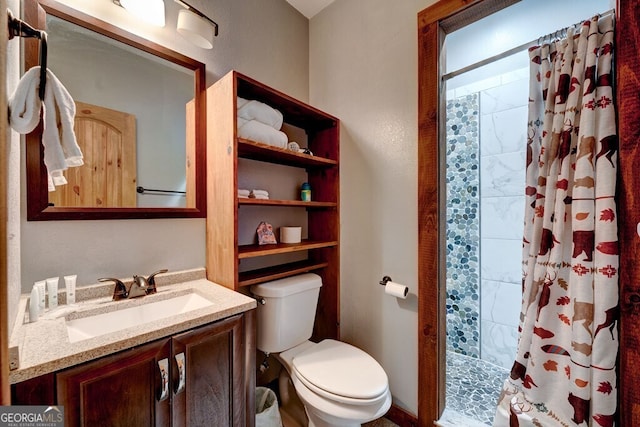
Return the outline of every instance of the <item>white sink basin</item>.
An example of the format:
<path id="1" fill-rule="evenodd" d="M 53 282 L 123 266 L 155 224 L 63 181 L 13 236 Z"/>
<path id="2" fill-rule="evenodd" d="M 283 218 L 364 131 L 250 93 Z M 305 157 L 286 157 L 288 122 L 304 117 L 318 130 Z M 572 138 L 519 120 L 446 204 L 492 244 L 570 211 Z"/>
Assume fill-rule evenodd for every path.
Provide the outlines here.
<path id="1" fill-rule="evenodd" d="M 133 307 L 121 309 L 66 321 L 67 330 L 70 342 L 76 342 L 152 322 L 212 305 L 211 301 L 195 293 L 189 293 L 174 297 Z"/>

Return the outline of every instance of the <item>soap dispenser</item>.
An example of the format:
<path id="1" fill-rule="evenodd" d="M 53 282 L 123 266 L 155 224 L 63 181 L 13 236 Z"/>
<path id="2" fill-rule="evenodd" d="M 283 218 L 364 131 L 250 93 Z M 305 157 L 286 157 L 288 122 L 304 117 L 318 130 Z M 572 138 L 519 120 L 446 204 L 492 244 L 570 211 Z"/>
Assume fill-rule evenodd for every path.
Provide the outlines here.
<path id="1" fill-rule="evenodd" d="M 39 317 L 40 305 L 39 300 L 40 302 L 40 294 L 37 287 L 34 285 L 31 291 L 29 302 L 29 322 L 33 322 L 37 321 Z"/>

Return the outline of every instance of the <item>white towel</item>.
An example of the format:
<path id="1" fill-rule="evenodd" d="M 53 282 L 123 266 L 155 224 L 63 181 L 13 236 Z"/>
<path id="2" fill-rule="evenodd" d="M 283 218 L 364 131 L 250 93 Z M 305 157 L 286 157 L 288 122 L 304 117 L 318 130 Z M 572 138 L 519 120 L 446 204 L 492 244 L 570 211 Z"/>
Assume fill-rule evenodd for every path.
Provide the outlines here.
<path id="1" fill-rule="evenodd" d="M 83 155 L 77 143 L 74 131 L 75 103 L 66 89 L 58 79 L 51 71 L 47 70 L 43 115 L 44 119 L 42 141 L 44 148 L 44 162 L 49 174 L 49 191 L 55 190 L 55 185 L 62 185 L 67 183 L 62 172 L 69 167 L 81 166 L 83 162 Z M 38 125 L 40 110 L 42 103 L 38 95 L 40 76 L 40 67 L 36 66 L 27 71 L 18 84 L 9 101 L 10 115 L 10 126 L 20 133 L 29 133 Z"/>
<path id="2" fill-rule="evenodd" d="M 9 99 L 9 122 L 11 127 L 19 133 L 26 134 L 34 130 L 40 120 L 40 116 L 41 102 L 38 96 L 39 78 L 39 67 L 35 67 L 25 73 L 25 74 L 19 82 L 14 92 Z"/>
<path id="3" fill-rule="evenodd" d="M 256 120 L 276 130 L 280 130 L 283 123 L 283 114 L 279 111 L 262 102 L 255 100 L 245 100 L 241 98 L 238 98 L 237 107 L 237 113 L 238 117 L 248 120 Z"/>
<path id="4" fill-rule="evenodd" d="M 252 189 L 249 198 L 260 199 L 269 199 L 269 195 L 268 191 L 260 189 Z"/>
<path id="5" fill-rule="evenodd" d="M 250 190 L 244 189 L 238 189 L 237 192 L 237 196 L 240 198 L 248 198 L 250 195 Z"/>
<path id="6" fill-rule="evenodd" d="M 246 120 L 239 117 L 237 118 L 238 133 L 239 137 L 273 146 L 284 149 L 287 147 L 288 142 L 288 138 L 286 134 L 256 120 Z"/>
<path id="7" fill-rule="evenodd" d="M 239 109 L 245 105 L 245 104 L 250 101 L 241 97 L 237 97 L 237 109 Z"/>

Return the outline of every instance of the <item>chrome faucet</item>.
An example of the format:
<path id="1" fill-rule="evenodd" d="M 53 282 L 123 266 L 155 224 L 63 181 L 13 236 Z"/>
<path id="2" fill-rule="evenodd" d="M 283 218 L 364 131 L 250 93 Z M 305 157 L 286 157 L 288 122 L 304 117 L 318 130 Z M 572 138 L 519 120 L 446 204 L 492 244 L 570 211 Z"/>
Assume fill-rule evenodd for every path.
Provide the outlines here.
<path id="1" fill-rule="evenodd" d="M 145 289 L 146 294 L 152 294 L 157 292 L 157 287 L 155 281 L 155 275 L 165 273 L 169 270 L 163 269 L 153 273 L 147 278 L 140 276 L 134 275 L 134 283 L 138 283 L 139 286 Z"/>
<path id="2" fill-rule="evenodd" d="M 133 282 L 129 289 L 129 293 L 128 297 L 129 299 L 133 298 L 140 297 L 147 295 L 148 284 L 146 280 L 142 277 L 135 275 L 133 277 Z"/>
<path id="3" fill-rule="evenodd" d="M 167 269 L 162 269 L 152 274 L 147 278 L 142 276 L 134 275 L 132 284 L 128 289 L 124 283 L 120 280 L 115 278 L 99 278 L 98 282 L 106 282 L 111 281 L 115 283 L 115 285 L 112 300 L 117 301 L 124 299 L 129 299 L 143 296 L 157 292 L 155 277 L 158 274 L 164 273 L 168 271 Z"/>

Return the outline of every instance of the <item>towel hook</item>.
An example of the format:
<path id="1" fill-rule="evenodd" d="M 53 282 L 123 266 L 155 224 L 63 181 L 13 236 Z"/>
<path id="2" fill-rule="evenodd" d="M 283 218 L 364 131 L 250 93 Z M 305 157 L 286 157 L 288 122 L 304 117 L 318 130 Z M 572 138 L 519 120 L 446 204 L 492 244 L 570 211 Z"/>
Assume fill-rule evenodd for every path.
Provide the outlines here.
<path id="1" fill-rule="evenodd" d="M 45 31 L 36 29 L 20 19 L 14 17 L 11 10 L 7 9 L 8 23 L 8 38 L 13 39 L 14 37 L 37 38 L 40 40 L 39 56 L 40 73 L 39 99 L 44 100 L 46 84 L 47 66 L 47 35 Z"/>
<path id="2" fill-rule="evenodd" d="M 44 31 L 40 31 L 40 44 L 39 55 L 40 73 L 40 77 L 39 96 L 40 100 L 44 101 L 46 84 L 47 70 L 47 33 Z"/>

